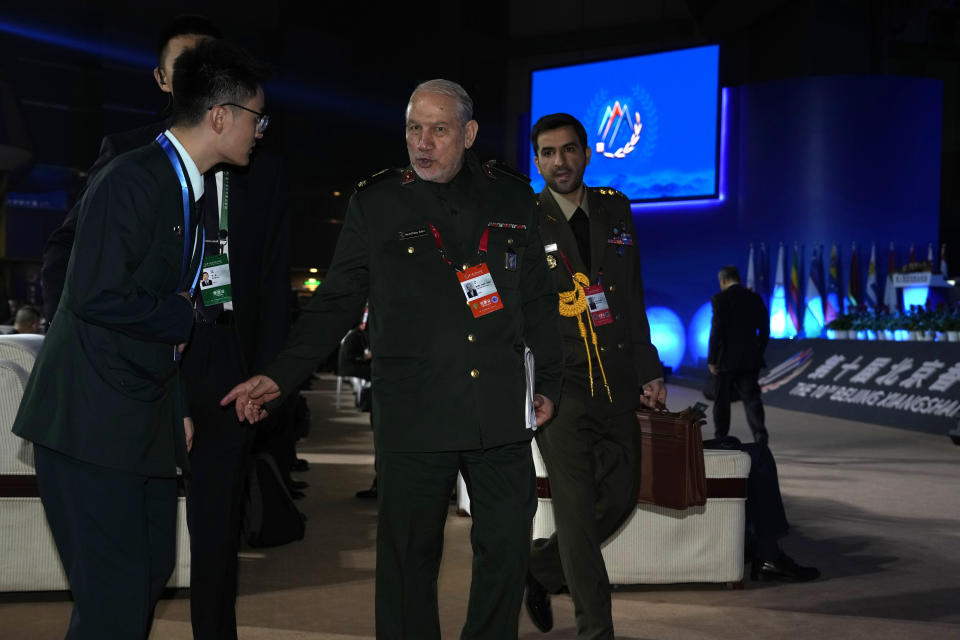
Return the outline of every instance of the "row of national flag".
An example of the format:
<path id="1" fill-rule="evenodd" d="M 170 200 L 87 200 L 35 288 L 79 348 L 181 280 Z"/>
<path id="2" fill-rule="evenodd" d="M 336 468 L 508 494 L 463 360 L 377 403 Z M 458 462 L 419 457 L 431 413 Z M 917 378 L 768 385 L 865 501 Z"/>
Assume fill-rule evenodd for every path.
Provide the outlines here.
<path id="1" fill-rule="evenodd" d="M 891 242 L 885 279 L 881 293 L 876 260 L 876 244 L 872 245 L 866 276 L 865 286 L 861 288 L 862 275 L 858 260 L 858 249 L 856 243 L 851 244 L 850 264 L 846 286 L 842 286 L 839 251 L 835 243 L 831 248 L 825 273 L 824 266 L 824 252 L 822 244 L 813 248 L 809 268 L 804 279 L 800 246 L 795 242 L 788 271 L 786 260 L 786 247 L 780 243 L 777 257 L 774 282 L 771 290 L 769 279 L 770 266 L 766 245 L 761 242 L 757 251 L 750 245 L 745 286 L 761 295 L 769 304 L 771 336 L 779 338 L 799 336 L 816 337 L 822 334 L 825 325 L 845 312 L 861 307 L 876 309 L 884 307 L 892 311 L 899 310 L 899 299 L 891 278 L 896 271 L 895 243 Z M 928 245 L 927 259 L 935 271 L 947 275 L 946 246 L 941 245 L 939 261 L 935 261 L 933 244 Z M 914 246 L 910 245 L 908 263 L 917 263 Z"/>

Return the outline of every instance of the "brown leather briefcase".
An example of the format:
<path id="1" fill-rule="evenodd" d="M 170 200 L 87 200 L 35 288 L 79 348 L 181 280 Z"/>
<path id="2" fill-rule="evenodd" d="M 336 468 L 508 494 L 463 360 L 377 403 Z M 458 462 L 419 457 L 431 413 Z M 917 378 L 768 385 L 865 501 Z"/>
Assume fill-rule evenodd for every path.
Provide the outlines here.
<path id="1" fill-rule="evenodd" d="M 706 501 L 706 485 L 701 428 L 705 421 L 700 410 L 690 407 L 680 412 L 641 409 L 636 412 L 639 434 L 638 444 L 639 480 L 638 502 L 681 510 L 693 506 L 704 505 Z"/>

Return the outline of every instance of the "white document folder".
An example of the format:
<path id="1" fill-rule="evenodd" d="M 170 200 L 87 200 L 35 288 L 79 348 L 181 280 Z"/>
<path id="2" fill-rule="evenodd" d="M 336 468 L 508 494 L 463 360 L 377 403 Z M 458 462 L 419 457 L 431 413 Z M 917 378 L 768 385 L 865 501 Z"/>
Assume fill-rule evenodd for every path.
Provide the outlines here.
<path id="1" fill-rule="evenodd" d="M 524 357 L 524 361 L 526 384 L 526 398 L 525 407 L 526 429 L 537 430 L 536 419 L 536 414 L 534 406 L 534 356 L 531 350 L 525 346 Z"/>

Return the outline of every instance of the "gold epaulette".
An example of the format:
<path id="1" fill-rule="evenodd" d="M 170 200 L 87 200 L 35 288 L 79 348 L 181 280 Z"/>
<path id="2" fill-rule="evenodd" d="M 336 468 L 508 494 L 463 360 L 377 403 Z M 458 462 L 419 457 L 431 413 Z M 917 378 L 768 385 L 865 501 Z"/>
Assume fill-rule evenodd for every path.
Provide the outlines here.
<path id="1" fill-rule="evenodd" d="M 601 195 L 619 198 L 626 200 L 628 200 L 627 196 L 621 192 L 615 189 L 608 187 L 589 187 L 587 188 L 598 193 Z"/>
<path id="2" fill-rule="evenodd" d="M 526 175 L 511 167 L 497 160 L 493 159 L 483 163 L 482 166 L 485 174 L 492 179 L 496 179 L 497 174 L 505 175 L 520 181 L 526 184 L 530 184 L 530 178 Z"/>

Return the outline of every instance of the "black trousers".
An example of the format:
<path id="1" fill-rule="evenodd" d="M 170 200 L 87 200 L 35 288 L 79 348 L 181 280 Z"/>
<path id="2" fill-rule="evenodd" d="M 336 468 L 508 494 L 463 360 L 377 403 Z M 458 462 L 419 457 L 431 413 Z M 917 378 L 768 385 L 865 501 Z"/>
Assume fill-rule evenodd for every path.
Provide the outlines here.
<path id="1" fill-rule="evenodd" d="M 556 530 L 550 538 L 534 540 L 531 551 L 530 572 L 549 592 L 558 593 L 565 585 L 569 590 L 574 604 L 578 638 L 614 638 L 611 604 L 611 589 L 600 546 L 636 508 L 637 428 L 633 412 L 610 415 L 606 397 L 581 399 L 577 394 L 565 391 L 554 419 L 538 432 L 536 439 L 548 471 Z"/>
<path id="2" fill-rule="evenodd" d="M 196 324 L 188 352 L 184 354 L 183 370 L 189 405 L 195 428 L 193 446 L 190 455 L 192 472 L 188 485 L 187 514 L 191 540 L 191 621 L 195 640 L 233 640 L 237 639 L 235 607 L 238 577 L 238 555 L 246 487 L 254 429 L 245 423 L 238 422 L 232 406 L 220 407 L 219 400 L 230 389 L 245 378 L 238 342 L 232 326 Z"/>
<path id="3" fill-rule="evenodd" d="M 745 535 L 745 542 L 751 554 L 763 561 L 776 560 L 780 550 L 778 540 L 788 534 L 789 526 L 780 490 L 776 462 L 768 446 L 754 443 L 741 443 L 737 438 L 728 436 L 723 438 L 704 441 L 704 449 L 738 449 L 750 455 L 751 465 L 747 481 L 747 499 L 745 507 L 746 528 Z"/>
<path id="4" fill-rule="evenodd" d="M 440 640 L 437 582 L 442 553 L 444 527 L 458 471 L 465 479 L 471 499 L 473 564 L 467 618 L 461 634 L 462 639 L 516 640 L 528 557 L 531 526 L 536 507 L 535 473 L 529 441 L 522 442 L 476 451 L 415 453 L 377 451 L 377 471 L 379 508 L 376 574 L 376 633 L 377 639 Z"/>
<path id="5" fill-rule="evenodd" d="M 66 640 L 145 639 L 149 634 L 156 604 L 175 566 L 177 490 L 176 479 L 141 476 L 83 462 L 41 446 L 35 446 L 35 460 L 40 497 L 75 601 Z"/>
<path id="6" fill-rule="evenodd" d="M 767 436 L 763 404 L 761 398 L 761 391 L 758 384 L 759 370 L 740 370 L 738 371 L 718 371 L 716 375 L 716 397 L 713 410 L 715 437 L 720 438 L 729 434 L 730 424 L 730 408 L 732 389 L 736 388 L 744 405 L 747 421 L 755 441 L 765 443 Z"/>

